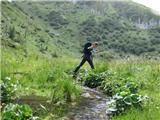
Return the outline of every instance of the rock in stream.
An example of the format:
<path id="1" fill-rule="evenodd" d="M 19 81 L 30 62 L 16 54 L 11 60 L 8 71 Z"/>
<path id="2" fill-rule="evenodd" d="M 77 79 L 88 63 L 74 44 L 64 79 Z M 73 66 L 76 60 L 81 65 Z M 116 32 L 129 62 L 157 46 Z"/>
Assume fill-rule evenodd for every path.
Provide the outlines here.
<path id="1" fill-rule="evenodd" d="M 82 95 L 80 96 L 82 96 L 82 100 L 79 104 L 78 106 L 73 107 L 70 113 L 69 114 L 68 120 L 108 120 L 109 118 L 106 113 L 107 105 L 106 106 L 107 100 L 107 96 L 106 96 L 99 92 L 93 89 L 91 89 L 87 87 L 82 87 L 83 91 Z"/>

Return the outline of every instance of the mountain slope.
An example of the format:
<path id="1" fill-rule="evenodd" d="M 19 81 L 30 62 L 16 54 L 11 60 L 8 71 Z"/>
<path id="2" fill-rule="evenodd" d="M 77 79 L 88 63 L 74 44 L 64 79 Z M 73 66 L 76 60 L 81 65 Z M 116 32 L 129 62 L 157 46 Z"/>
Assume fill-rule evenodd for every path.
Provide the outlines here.
<path id="1" fill-rule="evenodd" d="M 3 49 L 11 52 L 15 51 L 16 52 L 19 54 L 23 54 L 25 56 L 32 54 L 52 56 L 58 56 L 58 52 L 60 54 L 64 54 L 69 53 L 69 51 L 61 46 L 57 44 L 56 40 L 53 35 L 51 35 L 44 29 L 45 25 L 46 24 L 40 24 L 40 22 L 32 18 L 25 12 L 15 4 L 14 3 L 2 2 L 2 16 L 1 20 L 2 24 L 2 45 Z M 64 49 L 66 50 L 61 50 Z"/>
<path id="2" fill-rule="evenodd" d="M 10 3 L 4 2 L 2 4 L 2 27 L 3 33 L 7 33 L 7 31 L 13 31 L 9 28 L 15 26 L 16 36 L 12 41 L 10 37 L 4 37 L 5 41 L 1 43 L 6 43 L 6 40 L 18 43 L 17 40 L 19 36 L 18 33 L 19 32 L 21 37 L 24 38 L 25 51 L 29 52 L 34 50 L 35 52 L 50 55 L 57 56 L 57 53 L 62 55 L 65 54 L 80 54 L 81 50 L 81 46 L 88 41 L 99 41 L 100 45 L 101 52 L 98 54 L 102 57 L 106 56 L 113 53 L 113 56 L 124 56 L 128 54 L 148 56 L 156 56 L 160 55 L 160 17 L 152 13 L 149 9 L 145 7 L 132 2 L 125 2 L 121 1 L 117 2 L 102 2 L 90 1 L 86 2 L 82 1 L 74 2 L 56 2 L 46 1 L 44 2 L 14 2 Z M 5 16 L 8 16 L 12 19 L 9 19 Z"/>

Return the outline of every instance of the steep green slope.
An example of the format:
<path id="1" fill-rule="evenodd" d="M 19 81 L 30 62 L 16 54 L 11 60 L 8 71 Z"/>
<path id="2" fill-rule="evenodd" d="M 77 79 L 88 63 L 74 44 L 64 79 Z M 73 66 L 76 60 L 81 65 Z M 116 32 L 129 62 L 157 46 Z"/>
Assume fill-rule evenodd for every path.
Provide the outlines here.
<path id="1" fill-rule="evenodd" d="M 60 56 L 63 54 L 69 54 L 70 52 L 60 44 L 57 44 L 57 40 L 58 41 L 54 36 L 49 34 L 44 28 L 46 27 L 45 24 L 44 24 L 39 21 L 35 20 L 22 10 L 15 4 L 14 3 L 2 2 L 2 16 L 1 20 L 2 24 L 2 48 L 4 52 L 6 51 L 10 53 L 15 52 L 15 53 L 20 55 L 21 54 L 25 56 L 26 57 L 29 55 L 44 55 L 54 57 Z"/>
<path id="2" fill-rule="evenodd" d="M 21 35 L 27 43 L 25 44 L 27 47 L 23 47 L 24 49 L 28 48 L 28 52 L 33 49 L 37 52 L 48 54 L 53 54 L 53 56 L 58 56 L 55 54 L 59 53 L 61 54 L 65 53 L 79 54 L 81 50 L 81 46 L 88 41 L 99 41 L 100 45 L 100 51 L 102 51 L 98 54 L 102 57 L 108 56 L 108 54 L 113 54 L 113 56 L 124 56 L 134 54 L 132 55 L 155 56 L 159 56 L 160 50 L 160 30 L 159 26 L 160 21 L 160 17 L 152 13 L 149 9 L 145 7 L 132 2 L 122 2 L 124 1 L 116 2 L 102 2 L 90 1 L 86 2 L 82 1 L 79 1 L 75 3 L 71 2 L 55 2 L 51 1 L 39 2 L 20 2 L 16 1 L 18 2 L 6 3 L 6 2 L 2 4 L 2 18 L 4 29 L 10 30 L 9 28 L 14 26 L 16 33 L 24 31 Z M 12 19 L 6 19 L 7 13 Z M 13 10 L 17 12 L 17 14 L 13 14 Z M 18 43 L 17 41 L 11 40 L 10 41 Z M 23 37 L 23 36 L 25 33 L 27 38 Z M 17 17 L 19 16 L 26 16 L 24 17 Z M 11 20 L 15 18 L 18 20 Z M 18 40 L 18 34 L 16 34 L 17 38 Z M 4 26 L 7 25 L 7 27 Z"/>
<path id="3" fill-rule="evenodd" d="M 141 109 L 131 109 L 124 114 L 117 117 L 113 117 L 114 120 L 126 120 L 131 119 L 146 120 L 148 119 L 159 120 L 160 116 L 159 104 L 160 106 L 159 82 L 160 78 L 159 74 L 160 68 L 159 60 L 149 60 L 138 58 L 139 59 L 134 58 L 123 60 L 113 60 L 109 62 L 106 58 L 116 58 L 129 56 L 131 55 L 144 56 L 152 58 L 160 56 L 160 37 L 159 16 L 155 15 L 147 8 L 134 3 L 124 2 L 79 2 L 75 3 L 69 2 L 21 2 L 16 1 L 12 2 L 2 2 L 2 16 L 1 20 L 2 30 L 2 45 L 1 76 L 1 80 L 9 82 L 14 89 L 17 89 L 16 94 L 13 98 L 19 97 L 21 99 L 26 98 L 21 102 L 24 104 L 32 99 L 35 105 L 32 102 L 26 103 L 32 106 L 34 114 L 44 119 L 58 119 L 71 113 L 70 107 L 74 106 L 77 107 L 76 100 L 83 103 L 83 99 L 80 99 L 80 87 L 75 84 L 75 79 L 72 79 L 70 75 L 80 60 L 75 58 L 80 56 L 83 44 L 88 41 L 99 41 L 100 45 L 100 53 L 97 54 L 104 59 L 102 60 L 96 59 L 95 64 L 95 70 L 90 70 L 87 64 L 83 66 L 83 70 L 79 77 L 86 80 L 87 76 L 90 78 L 96 78 L 90 80 L 96 83 L 99 78 L 105 81 L 101 85 L 106 92 L 107 90 L 106 84 L 110 86 L 108 88 L 109 92 L 112 88 L 116 91 L 117 83 L 133 80 L 133 87 L 138 83 L 140 94 L 149 96 L 149 98 Z M 103 79 L 103 71 L 106 75 L 107 79 Z M 45 98 L 45 103 L 41 104 L 41 99 Z M 74 100 L 70 104 L 65 102 Z M 9 87 L 9 92 L 14 92 Z M 15 100 L 16 103 L 22 100 Z M 6 114 L 11 118 L 11 114 Z M 117 89 L 121 90 L 121 86 Z M 12 114 L 17 115 L 13 111 Z M 125 90 L 122 85 L 122 90 Z M 127 92 L 129 90 L 125 87 Z M 82 108 L 82 113 L 84 112 Z"/>

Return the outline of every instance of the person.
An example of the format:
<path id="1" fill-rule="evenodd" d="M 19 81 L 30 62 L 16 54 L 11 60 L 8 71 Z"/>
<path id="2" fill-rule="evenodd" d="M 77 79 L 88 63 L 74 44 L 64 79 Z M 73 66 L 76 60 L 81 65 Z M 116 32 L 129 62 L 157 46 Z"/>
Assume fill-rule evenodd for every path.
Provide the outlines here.
<path id="1" fill-rule="evenodd" d="M 82 67 L 85 62 L 87 61 L 92 69 L 94 69 L 93 58 L 92 53 L 93 49 L 97 48 L 98 44 L 98 42 L 95 42 L 91 43 L 89 42 L 84 45 L 82 60 L 78 66 L 77 66 L 73 72 L 74 72 L 74 78 L 76 74 L 77 75 L 78 70 Z"/>

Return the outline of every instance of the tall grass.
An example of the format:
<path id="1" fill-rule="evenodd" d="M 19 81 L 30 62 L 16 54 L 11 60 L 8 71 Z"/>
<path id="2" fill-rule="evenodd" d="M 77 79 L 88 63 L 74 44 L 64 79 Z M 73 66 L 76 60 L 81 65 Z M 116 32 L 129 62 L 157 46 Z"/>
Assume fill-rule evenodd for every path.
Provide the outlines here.
<path id="1" fill-rule="evenodd" d="M 146 95 L 149 96 L 149 102 L 143 105 L 143 110 L 134 109 L 128 110 L 125 114 L 118 116 L 113 117 L 112 119 L 115 120 L 159 120 L 160 118 L 160 91 L 159 93 L 160 87 L 160 82 L 159 84 L 160 78 L 160 63 L 159 61 L 147 60 L 121 60 L 117 61 L 113 61 L 108 64 L 109 68 L 117 73 L 122 75 L 122 77 L 128 77 L 140 83 L 141 83 L 142 86 L 140 92 L 142 95 Z"/>
<path id="2" fill-rule="evenodd" d="M 21 55 L 16 54 L 16 55 L 10 52 L 2 52 L 1 73 L 1 77 L 3 78 L 7 76 L 12 78 L 12 80 L 18 80 L 21 86 L 18 89 L 17 95 L 21 95 L 34 94 L 41 96 L 45 96 L 52 100 L 53 103 L 60 102 L 69 101 L 73 100 L 77 98 L 78 100 L 80 93 L 80 87 L 74 84 L 74 80 L 71 77 L 71 73 L 76 65 L 81 61 L 76 59 L 66 57 L 60 58 L 49 58 L 44 55 L 31 55 L 26 58 Z M 160 62 L 158 61 L 138 59 L 132 59 L 130 60 L 119 60 L 105 61 L 95 60 L 95 73 L 99 73 L 108 70 L 110 70 L 114 72 L 120 77 L 128 78 L 134 80 L 138 82 L 142 85 L 140 92 L 143 95 L 147 95 L 150 97 L 150 101 L 146 104 L 143 105 L 143 110 L 133 109 L 126 111 L 126 113 L 119 116 L 112 117 L 113 120 L 160 120 L 160 91 L 159 93 L 160 85 Z M 86 68 L 90 71 L 90 66 L 86 64 L 82 68 Z"/>
<path id="3" fill-rule="evenodd" d="M 19 89 L 17 94 L 21 95 L 34 94 L 49 97 L 51 98 L 54 89 L 53 89 L 55 85 L 59 88 L 65 89 L 66 92 L 67 90 L 69 95 L 75 95 L 75 97 L 78 97 L 79 90 L 78 86 L 74 85 L 74 81 L 73 80 L 70 76 L 69 71 L 72 71 L 75 63 L 74 60 L 66 60 L 66 58 L 58 59 L 60 58 L 53 58 L 55 59 L 49 58 L 44 56 L 32 55 L 26 58 L 25 58 L 21 56 L 16 57 L 11 54 L 3 54 L 2 63 L 1 65 L 2 69 L 1 74 L 2 78 L 9 77 L 16 81 L 17 80 L 21 83 L 21 88 Z M 65 92 L 61 93 L 61 90 L 57 90 L 56 93 L 64 97 L 60 98 L 65 100 Z M 78 93 L 76 95 L 75 91 L 76 92 Z"/>

